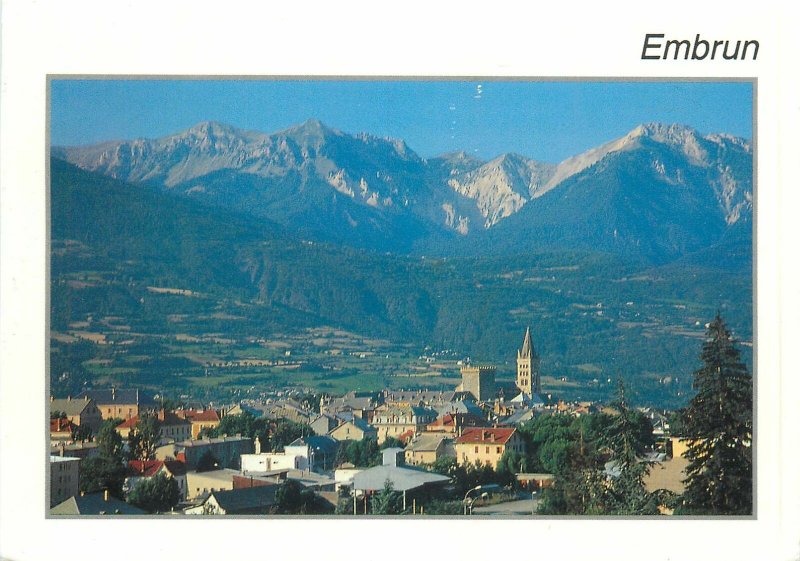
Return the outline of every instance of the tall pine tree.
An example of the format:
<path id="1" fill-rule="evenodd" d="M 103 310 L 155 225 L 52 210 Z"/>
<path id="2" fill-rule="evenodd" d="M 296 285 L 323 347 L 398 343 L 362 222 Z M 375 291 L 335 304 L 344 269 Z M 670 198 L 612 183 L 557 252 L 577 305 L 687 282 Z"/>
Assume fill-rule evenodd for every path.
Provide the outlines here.
<path id="1" fill-rule="evenodd" d="M 682 506 L 678 512 L 688 514 L 729 515 L 744 515 L 752 513 L 752 452 L 753 406 L 752 379 L 745 364 L 741 361 L 740 354 L 729 331 L 718 313 L 716 318 L 709 324 L 701 355 L 703 366 L 695 371 L 693 386 L 697 392 L 684 413 L 684 435 L 689 443 L 685 456 L 689 461 Z"/>
<path id="2" fill-rule="evenodd" d="M 658 515 L 658 496 L 647 491 L 644 481 L 650 470 L 652 463 L 645 460 L 646 453 L 652 444 L 652 426 L 642 414 L 630 408 L 627 401 L 623 382 L 620 377 L 617 386 L 616 399 L 612 405 L 618 412 L 605 430 L 601 440 L 613 453 L 613 461 L 618 471 L 618 475 L 612 478 L 609 483 L 606 503 L 607 513 L 627 515 Z M 642 430 L 643 422 L 647 430 Z"/>

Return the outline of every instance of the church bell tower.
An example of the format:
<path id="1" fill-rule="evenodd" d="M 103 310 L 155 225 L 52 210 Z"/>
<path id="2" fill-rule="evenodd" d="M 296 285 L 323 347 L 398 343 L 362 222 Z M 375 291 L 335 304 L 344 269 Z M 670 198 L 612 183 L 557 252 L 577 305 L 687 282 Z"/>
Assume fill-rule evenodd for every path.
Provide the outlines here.
<path id="1" fill-rule="evenodd" d="M 537 394 L 541 394 L 540 361 L 533 346 L 529 326 L 526 331 L 522 347 L 517 354 L 517 371 L 516 384 L 520 391 L 528 395 Z"/>

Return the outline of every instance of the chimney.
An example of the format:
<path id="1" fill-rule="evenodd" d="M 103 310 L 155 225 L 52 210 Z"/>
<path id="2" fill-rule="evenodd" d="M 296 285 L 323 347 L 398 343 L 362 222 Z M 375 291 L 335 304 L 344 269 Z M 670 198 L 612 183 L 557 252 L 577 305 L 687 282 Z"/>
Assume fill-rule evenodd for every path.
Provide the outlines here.
<path id="1" fill-rule="evenodd" d="M 67 400 L 67 401 L 71 401 L 71 395 L 68 395 Z"/>
<path id="2" fill-rule="evenodd" d="M 109 499 L 109 493 L 108 489 L 105 489 L 104 492 L 104 501 L 106 501 L 106 503 Z"/>
<path id="3" fill-rule="evenodd" d="M 50 398 L 50 402 L 53 402 L 54 400 L 54 396 L 51 395 Z"/>
<path id="4" fill-rule="evenodd" d="M 87 402 L 89 401 L 89 396 L 87 395 L 84 396 L 84 401 Z"/>

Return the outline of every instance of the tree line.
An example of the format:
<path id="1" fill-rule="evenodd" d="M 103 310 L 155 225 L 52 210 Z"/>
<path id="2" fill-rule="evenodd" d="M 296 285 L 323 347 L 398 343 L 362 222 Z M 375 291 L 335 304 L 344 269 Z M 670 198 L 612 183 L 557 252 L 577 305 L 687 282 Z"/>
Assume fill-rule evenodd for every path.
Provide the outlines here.
<path id="1" fill-rule="evenodd" d="M 629 406 L 623 383 L 619 383 L 613 405 L 617 415 L 597 414 L 575 419 L 539 418 L 521 429 L 532 445 L 532 461 L 555 475 L 554 486 L 544 490 L 539 512 L 543 514 L 616 515 L 655 515 L 667 509 L 678 515 L 747 515 L 752 513 L 752 454 L 753 404 L 752 379 L 730 332 L 719 314 L 708 326 L 700 357 L 702 364 L 694 373 L 693 388 L 696 392 L 687 407 L 673 417 L 672 432 L 687 444 L 684 492 L 679 495 L 662 490 L 648 492 L 644 482 L 654 463 L 646 458 L 653 445 L 652 430 L 647 419 Z"/>

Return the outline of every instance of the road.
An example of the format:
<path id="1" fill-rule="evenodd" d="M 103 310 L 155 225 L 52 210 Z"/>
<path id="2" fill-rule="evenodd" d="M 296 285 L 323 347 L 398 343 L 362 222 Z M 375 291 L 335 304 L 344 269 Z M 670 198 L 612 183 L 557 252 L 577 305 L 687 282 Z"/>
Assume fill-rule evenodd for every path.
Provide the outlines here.
<path id="1" fill-rule="evenodd" d="M 530 498 L 512 501 L 486 506 L 476 507 L 472 510 L 474 515 L 499 515 L 503 516 L 522 515 L 531 515 L 538 507 L 539 500 L 538 496 L 535 500 Z"/>

